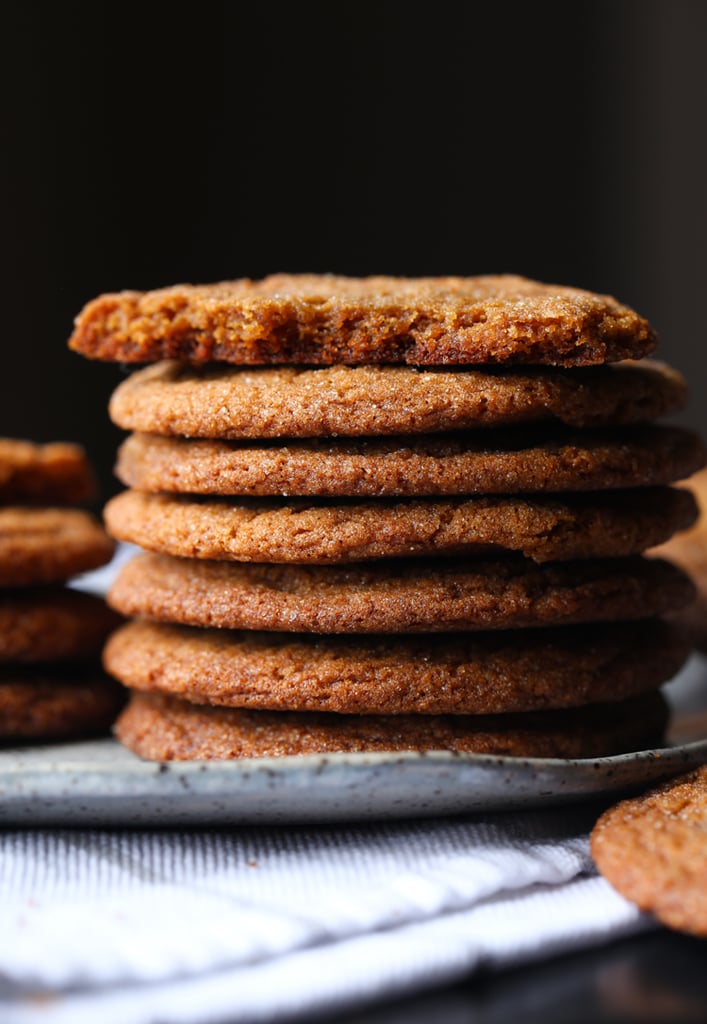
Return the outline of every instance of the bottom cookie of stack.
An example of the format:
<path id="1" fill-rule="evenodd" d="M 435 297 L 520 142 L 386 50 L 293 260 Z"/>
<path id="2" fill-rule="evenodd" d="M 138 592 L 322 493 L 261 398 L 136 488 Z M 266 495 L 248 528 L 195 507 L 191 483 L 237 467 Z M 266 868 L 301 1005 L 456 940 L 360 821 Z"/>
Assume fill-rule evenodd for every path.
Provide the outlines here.
<path id="1" fill-rule="evenodd" d="M 320 712 L 267 712 L 218 707 L 198 707 L 166 695 L 135 692 L 115 726 L 119 741 L 139 755 L 152 760 L 201 760 L 359 752 L 444 751 L 502 756 L 556 758 L 581 758 L 607 756 L 657 744 L 668 719 L 667 704 L 658 692 L 609 705 L 594 705 L 572 710 L 482 716 L 460 715 L 342 715 Z"/>

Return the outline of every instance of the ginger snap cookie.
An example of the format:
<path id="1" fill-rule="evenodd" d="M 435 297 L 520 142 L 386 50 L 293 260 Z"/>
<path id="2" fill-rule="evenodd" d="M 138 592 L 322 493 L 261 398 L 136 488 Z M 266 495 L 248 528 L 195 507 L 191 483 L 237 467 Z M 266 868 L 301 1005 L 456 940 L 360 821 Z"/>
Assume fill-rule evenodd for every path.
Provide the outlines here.
<path id="1" fill-rule="evenodd" d="M 104 517 L 111 536 L 164 554 L 203 559 L 268 562 L 332 563 L 417 555 L 462 554 L 482 555 L 503 550 L 520 552 L 538 562 L 622 556 L 638 553 L 667 539 L 671 534 L 692 524 L 697 513 L 694 498 L 688 491 L 666 487 L 583 495 L 460 498 L 328 503 L 322 499 L 282 501 L 241 498 L 238 503 L 217 498 L 208 500 L 125 491 L 107 504 Z"/>
<path id="2" fill-rule="evenodd" d="M 108 633 L 122 622 L 122 618 L 97 597 L 64 587 L 44 587 L 0 592 L 0 662 L 44 662 L 63 659 L 82 659 L 98 656 Z"/>
<path id="3" fill-rule="evenodd" d="M 366 496 L 404 496 L 581 491 L 650 486 L 671 483 L 693 473 L 705 463 L 705 449 L 698 435 L 678 428 L 646 425 L 622 430 L 576 433 L 543 430 L 498 432 L 480 437 L 479 432 L 380 439 L 343 439 L 291 441 L 258 445 L 232 441 L 180 439 L 135 433 L 119 449 L 116 474 L 123 483 L 141 491 L 223 495 Z"/>
<path id="4" fill-rule="evenodd" d="M 0 438 L 0 503 L 81 505 L 96 497 L 96 482 L 90 465 L 82 448 L 75 444 L 56 442 L 42 445 L 22 440 Z"/>
<path id="5" fill-rule="evenodd" d="M 135 372 L 118 386 L 110 400 L 109 413 L 115 424 L 125 429 L 163 435 L 223 439 L 288 437 L 374 436 L 495 427 L 556 420 L 576 428 L 644 422 L 676 411 L 686 404 L 687 390 L 682 376 L 663 364 L 647 360 L 571 370 L 526 367 L 522 370 L 402 367 L 370 365 L 355 366 L 250 368 L 215 365 L 196 367 L 170 360 Z"/>
<path id="6" fill-rule="evenodd" d="M 108 602 L 125 616 L 207 627 L 324 633 L 429 632 L 522 628 L 583 622 L 639 619 L 662 614 L 689 605 L 695 590 L 686 575 L 668 563 L 639 557 L 538 565 L 522 558 L 489 562 L 455 559 L 427 559 L 335 566 L 218 562 L 176 558 L 166 555 L 142 554 L 125 564 L 109 591 Z"/>
<path id="7" fill-rule="evenodd" d="M 616 702 L 656 688 L 680 668 L 689 651 L 679 631 L 660 620 L 465 636 L 390 637 L 382 636 L 352 638 L 213 630 L 135 621 L 112 633 L 104 651 L 104 668 L 129 688 L 165 692 L 194 703 L 275 710 L 335 712 L 349 714 L 485 714 L 568 707 L 600 702 Z"/>
<path id="8" fill-rule="evenodd" d="M 196 707 L 173 697 L 136 692 L 114 726 L 119 741 L 142 757 L 155 760 L 210 760 L 338 753 L 408 751 L 448 751 L 486 755 L 551 758 L 576 758 L 604 756 L 652 745 L 660 736 L 667 717 L 666 704 L 658 693 L 650 693 L 628 701 L 569 710 L 493 716 L 356 715 L 254 711 L 217 707 Z"/>
<path id="9" fill-rule="evenodd" d="M 36 739 L 50 739 L 95 734 L 108 730 L 125 701 L 125 694 L 121 687 L 102 673 L 99 667 L 82 663 L 64 663 L 50 668 L 30 666 L 3 666 L 0 670 L 0 742 Z"/>
<path id="10" fill-rule="evenodd" d="M 563 286 L 544 284 L 516 276 L 450 277 L 408 279 L 389 277 L 349 278 L 332 275 L 299 275 L 277 274 L 260 281 L 240 280 L 204 286 L 181 285 L 148 292 L 129 291 L 104 295 L 88 303 L 76 319 L 70 347 L 88 357 L 124 362 L 151 362 L 169 357 L 197 363 L 219 361 L 253 365 L 274 363 L 333 364 L 388 363 L 432 364 L 509 363 L 588 365 L 644 356 L 654 350 L 657 338 L 647 321 L 611 297 Z"/>
<path id="11" fill-rule="evenodd" d="M 108 562 L 113 554 L 114 544 L 94 517 L 87 512 L 73 509 L 54 509 L 15 507 L 0 508 L 0 586 L 9 587 L 60 582 L 76 574 L 93 569 Z"/>
<path id="12" fill-rule="evenodd" d="M 645 794 L 622 802 L 601 815 L 591 835 L 591 850 L 598 869 L 621 894 L 644 910 L 650 911 L 668 927 L 707 938 L 707 777 L 707 765 L 671 780 Z"/>
<path id="13" fill-rule="evenodd" d="M 680 619 L 688 630 L 695 645 L 703 651 L 707 651 L 707 470 L 701 470 L 685 483 L 695 495 L 700 509 L 700 516 L 692 528 L 668 541 L 654 550 L 650 554 L 666 558 L 683 568 L 695 582 L 697 590 L 696 598 L 692 605 L 680 612 Z"/>

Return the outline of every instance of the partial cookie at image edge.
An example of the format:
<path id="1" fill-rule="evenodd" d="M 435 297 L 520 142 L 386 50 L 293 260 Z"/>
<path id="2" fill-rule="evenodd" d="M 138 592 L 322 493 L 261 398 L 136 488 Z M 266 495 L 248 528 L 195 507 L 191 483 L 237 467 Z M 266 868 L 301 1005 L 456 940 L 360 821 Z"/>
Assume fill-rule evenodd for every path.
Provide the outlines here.
<path id="1" fill-rule="evenodd" d="M 707 939 L 707 844 L 704 839 L 707 828 L 707 765 L 686 774 L 679 776 L 644 794 L 624 801 L 607 811 L 600 817 L 591 834 L 591 851 L 599 871 L 621 894 L 644 910 L 651 911 L 664 925 Z"/>
<path id="2" fill-rule="evenodd" d="M 685 482 L 685 487 L 690 489 L 696 497 L 700 511 L 699 517 L 692 528 L 672 538 L 662 545 L 649 552 L 650 555 L 667 559 L 680 567 L 689 575 L 696 585 L 696 598 L 692 604 L 677 614 L 677 617 L 687 630 L 695 646 L 707 654 L 707 470 L 702 470 Z"/>
<path id="3" fill-rule="evenodd" d="M 97 491 L 97 484 L 91 467 L 84 451 L 79 445 L 62 442 L 42 444 L 16 439 L 0 438 L 0 503 L 5 504 L 81 505 L 95 499 Z"/>
<path id="4" fill-rule="evenodd" d="M 0 587 L 14 587 L 62 582 L 73 576 L 106 564 L 112 557 L 115 546 L 98 521 L 90 513 L 75 509 L 33 508 L 12 506 L 0 508 Z"/>
<path id="5" fill-rule="evenodd" d="M 121 624 L 123 619 L 99 597 L 67 588 L 51 587 L 0 591 L 0 663 L 18 662 L 25 663 L 97 657 L 109 632 Z"/>
<path id="6" fill-rule="evenodd" d="M 59 665 L 37 667 L 7 666 L 0 669 L 0 743 L 10 743 L 22 740 L 55 739 L 107 733 L 116 716 L 125 702 L 125 696 L 120 686 L 103 674 L 97 665 L 63 663 Z"/>

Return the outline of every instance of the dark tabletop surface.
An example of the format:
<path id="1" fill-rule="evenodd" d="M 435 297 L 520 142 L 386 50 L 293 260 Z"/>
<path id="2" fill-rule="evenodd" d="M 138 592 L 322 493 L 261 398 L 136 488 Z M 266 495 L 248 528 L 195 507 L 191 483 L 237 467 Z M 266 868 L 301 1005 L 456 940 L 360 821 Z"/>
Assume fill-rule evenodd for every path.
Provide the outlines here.
<path id="1" fill-rule="evenodd" d="M 466 982 L 334 1018 L 327 1018 L 328 1024 L 505 1024 L 625 1024 L 678 1024 L 707 1021 L 707 942 L 661 929 L 585 952 L 556 958 L 514 970 L 475 975 Z"/>

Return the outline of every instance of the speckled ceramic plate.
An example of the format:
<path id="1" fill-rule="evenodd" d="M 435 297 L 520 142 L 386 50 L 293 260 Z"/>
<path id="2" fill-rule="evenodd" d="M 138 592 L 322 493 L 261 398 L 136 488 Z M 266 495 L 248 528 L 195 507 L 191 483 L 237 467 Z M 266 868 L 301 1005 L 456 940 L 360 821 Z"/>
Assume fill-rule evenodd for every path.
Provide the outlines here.
<path id="1" fill-rule="evenodd" d="M 176 762 L 169 765 L 143 762 L 111 740 L 0 750 L 0 825 L 214 826 L 253 823 L 323 822 L 440 815 L 546 805 L 621 793 L 678 773 L 707 760 L 707 660 L 695 657 L 678 679 L 665 689 L 674 710 L 668 747 L 618 756 L 579 760 L 507 758 L 443 753 L 309 756 L 229 762 Z"/>

